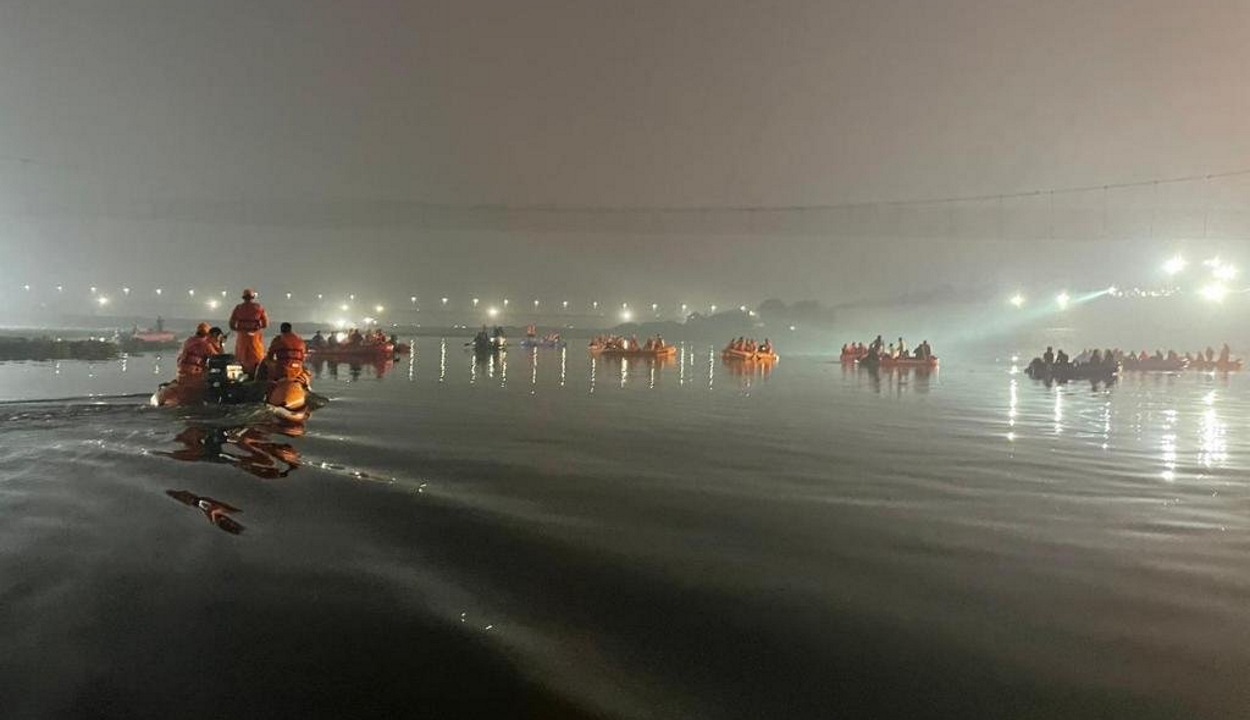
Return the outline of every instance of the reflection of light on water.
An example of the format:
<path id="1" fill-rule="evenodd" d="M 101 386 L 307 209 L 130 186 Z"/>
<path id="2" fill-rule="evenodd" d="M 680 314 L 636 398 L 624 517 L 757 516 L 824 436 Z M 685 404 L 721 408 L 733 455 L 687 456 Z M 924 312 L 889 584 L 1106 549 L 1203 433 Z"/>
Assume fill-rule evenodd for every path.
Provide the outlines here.
<path id="1" fill-rule="evenodd" d="M 476 380 L 477 374 L 477 355 L 475 351 L 471 356 L 470 375 L 470 384 L 474 384 Z"/>
<path id="2" fill-rule="evenodd" d="M 1199 461 L 1203 467 L 1208 468 L 1224 465 L 1227 459 L 1227 443 L 1226 439 L 1227 425 L 1219 420 L 1215 406 L 1216 391 L 1212 390 L 1204 398 L 1204 404 L 1208 406 L 1203 414 L 1200 427 L 1199 444 Z"/>
<path id="3" fill-rule="evenodd" d="M 1054 430 L 1055 434 L 1062 434 L 1063 430 L 1062 424 L 1063 418 L 1063 395 L 1057 386 L 1054 392 L 1055 398 L 1053 418 L 1054 422 Z"/>
<path id="4" fill-rule="evenodd" d="M 128 368 L 128 355 L 122 354 L 120 361 L 120 373 L 126 373 Z"/>
<path id="5" fill-rule="evenodd" d="M 712 391 L 714 383 L 715 357 L 714 348 L 709 349 L 708 358 L 708 389 Z"/>
<path id="6" fill-rule="evenodd" d="M 686 349 L 683 343 L 679 353 L 679 386 L 684 386 L 686 359 Z"/>
<path id="7" fill-rule="evenodd" d="M 649 389 L 654 389 L 655 385 L 656 375 L 656 364 L 651 362 L 649 369 Z"/>
<path id="8" fill-rule="evenodd" d="M 444 337 L 440 343 L 440 355 L 439 382 L 442 383 L 445 381 L 446 373 L 446 341 Z"/>
<path id="9" fill-rule="evenodd" d="M 560 351 L 560 386 L 564 388 L 566 380 L 566 367 L 567 347 L 562 347 Z"/>
<path id="10" fill-rule="evenodd" d="M 417 344 L 415 338 L 409 342 L 408 378 L 409 383 L 415 381 L 415 373 L 417 361 Z"/>
<path id="11" fill-rule="evenodd" d="M 1018 380 L 1012 379 L 1009 386 L 1009 402 L 1008 421 L 1009 427 L 1014 427 L 1016 423 L 1016 418 L 1018 414 Z"/>
<path id="12" fill-rule="evenodd" d="M 1016 438 L 1016 435 L 1014 431 L 1010 431 L 1005 435 L 1009 442 L 1014 442 Z"/>
<path id="13" fill-rule="evenodd" d="M 499 358 L 501 381 L 500 386 L 502 387 L 506 386 L 507 376 L 507 357 L 506 353 L 500 353 Z"/>
<path id="14" fill-rule="evenodd" d="M 1173 409 L 1163 411 L 1164 420 L 1163 425 L 1164 432 L 1161 438 L 1161 457 L 1164 469 L 1161 473 L 1161 477 L 1167 481 L 1175 480 L 1175 475 L 1177 455 L 1176 435 L 1174 431 L 1177 418 L 1177 411 Z"/>
<path id="15" fill-rule="evenodd" d="M 590 367 L 589 389 L 589 393 L 593 393 L 595 389 L 597 365 L 597 358 L 592 355 Z"/>
<path id="16" fill-rule="evenodd" d="M 538 352 L 537 347 L 534 347 L 531 351 L 531 386 L 536 386 L 537 370 L 538 360 L 537 362 Z"/>
<path id="17" fill-rule="evenodd" d="M 622 358 L 620 365 L 620 387 L 624 388 L 626 384 L 629 364 L 629 360 Z"/>

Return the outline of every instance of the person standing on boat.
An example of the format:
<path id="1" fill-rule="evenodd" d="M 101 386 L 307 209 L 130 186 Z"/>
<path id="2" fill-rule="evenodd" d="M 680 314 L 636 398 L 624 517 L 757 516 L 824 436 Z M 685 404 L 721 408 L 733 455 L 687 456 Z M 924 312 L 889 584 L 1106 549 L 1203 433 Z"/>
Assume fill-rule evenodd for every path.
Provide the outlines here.
<path id="1" fill-rule="evenodd" d="M 229 321 L 229 328 L 237 333 L 235 354 L 236 359 L 249 375 L 253 375 L 265 356 L 265 347 L 263 339 L 263 330 L 268 327 L 268 318 L 265 309 L 255 301 L 255 292 L 249 288 L 243 291 L 242 297 L 243 301 L 234 308 Z"/>

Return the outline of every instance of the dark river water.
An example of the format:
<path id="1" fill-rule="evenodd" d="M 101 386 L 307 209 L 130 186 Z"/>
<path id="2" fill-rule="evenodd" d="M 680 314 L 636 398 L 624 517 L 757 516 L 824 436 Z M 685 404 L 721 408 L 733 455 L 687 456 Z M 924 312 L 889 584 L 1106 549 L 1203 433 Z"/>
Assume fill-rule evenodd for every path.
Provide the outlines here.
<path id="1" fill-rule="evenodd" d="M 319 367 L 315 388 L 333 399 L 296 438 L 255 425 L 255 413 L 151 409 L 141 403 L 173 367 L 150 356 L 99 364 L 0 364 L 0 475 L 0 717 L 100 717 L 1147 718 L 1246 717 L 1250 710 L 1250 428 L 1247 378 L 1196 374 L 1133 376 L 1108 389 L 1079 384 L 1049 388 L 1012 373 L 1008 357 L 949 357 L 938 374 L 866 374 L 817 357 L 786 357 L 769 375 L 732 371 L 707 347 L 686 348 L 672 365 L 592 361 L 583 349 L 512 351 L 503 362 L 476 363 L 457 340 L 422 338 L 413 357 L 389 367 Z"/>

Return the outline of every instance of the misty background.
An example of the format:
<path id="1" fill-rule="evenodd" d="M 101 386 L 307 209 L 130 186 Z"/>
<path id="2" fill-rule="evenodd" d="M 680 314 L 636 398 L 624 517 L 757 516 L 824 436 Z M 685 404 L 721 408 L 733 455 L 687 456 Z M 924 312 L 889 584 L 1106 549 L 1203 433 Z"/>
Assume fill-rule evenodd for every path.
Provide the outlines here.
<path id="1" fill-rule="evenodd" d="M 1106 2 L 529 2 L 6 2 L 0 6 L 0 266 L 1 323 L 22 324 L 42 312 L 118 317 L 225 313 L 245 285 L 292 317 L 320 320 L 376 314 L 404 324 L 449 306 L 471 321 L 506 298 L 514 321 L 537 298 L 542 313 L 579 313 L 612 324 L 623 304 L 655 320 L 784 300 L 816 299 L 833 310 L 851 337 L 883 324 L 914 334 L 976 332 L 1028 324 L 1029 332 L 1075 325 L 1155 345 L 1150 333 L 1241 333 L 1234 321 L 1244 279 L 1217 310 L 1195 296 L 1203 280 L 1163 277 L 1159 264 L 1179 251 L 1195 266 L 1214 255 L 1245 267 L 1250 210 L 1250 139 L 1244 131 L 1250 7 L 1234 3 Z M 1058 319 L 1037 308 L 1062 289 L 1081 297 L 1109 286 L 1183 290 L 1164 299 L 1091 302 Z M 1027 295 L 1026 315 L 1009 315 L 1008 296 Z"/>

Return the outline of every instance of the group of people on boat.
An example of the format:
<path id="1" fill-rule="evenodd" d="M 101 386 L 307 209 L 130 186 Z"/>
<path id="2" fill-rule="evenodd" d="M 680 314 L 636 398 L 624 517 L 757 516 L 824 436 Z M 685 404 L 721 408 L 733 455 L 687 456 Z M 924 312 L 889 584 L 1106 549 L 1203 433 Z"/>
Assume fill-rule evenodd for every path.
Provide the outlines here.
<path id="1" fill-rule="evenodd" d="M 379 328 L 362 332 L 353 326 L 341 341 L 337 333 L 324 334 L 319 329 L 308 342 L 309 347 L 315 350 L 356 349 L 367 348 L 384 348 L 388 346 L 394 347 L 398 339 L 395 335 L 388 336 Z"/>
<path id="2" fill-rule="evenodd" d="M 489 330 L 484 324 L 475 336 L 473 342 L 473 346 L 476 351 L 481 352 L 500 349 L 504 347 L 506 340 L 503 330 L 500 326 L 495 326 L 493 330 Z"/>
<path id="3" fill-rule="evenodd" d="M 640 344 L 637 335 L 633 335 L 629 338 L 615 335 L 604 335 L 596 336 L 590 343 L 590 348 L 597 350 L 623 351 L 630 352 L 646 351 L 651 352 L 664 350 L 671 347 L 659 334 L 648 338 Z"/>
<path id="4" fill-rule="evenodd" d="M 753 354 L 770 355 L 774 354 L 774 349 L 771 341 L 766 337 L 762 343 L 757 343 L 754 338 L 746 338 L 740 337 L 730 341 L 726 349 L 729 350 Z"/>
<path id="5" fill-rule="evenodd" d="M 1055 351 L 1049 346 L 1040 358 L 1035 358 L 1030 367 L 1035 369 L 1100 368 L 1107 372 L 1114 372 L 1122 368 L 1128 370 L 1182 370 L 1188 368 L 1233 368 L 1240 365 L 1240 361 L 1232 359 L 1229 345 L 1224 344 L 1218 354 L 1211 346 L 1197 353 L 1186 353 L 1182 355 L 1170 348 L 1166 353 L 1159 348 L 1152 354 L 1142 351 L 1135 353 L 1131 351 L 1125 352 L 1118 348 L 1098 349 L 1085 349 L 1074 358 L 1070 358 L 1062 349 Z"/>
<path id="6" fill-rule="evenodd" d="M 272 384 L 285 380 L 293 381 L 307 391 L 311 378 L 304 364 L 307 353 L 306 343 L 293 329 L 289 322 L 281 323 L 279 333 L 265 349 L 263 331 L 270 325 L 266 310 L 256 300 L 255 291 L 246 288 L 243 293 L 241 303 L 232 310 L 228 325 L 236 334 L 234 359 L 248 379 L 265 380 Z M 211 326 L 206 322 L 200 322 L 192 335 L 184 341 L 176 361 L 177 401 L 192 401 L 203 395 L 211 357 L 225 354 L 226 333 L 219 327 Z"/>
<path id="7" fill-rule="evenodd" d="M 841 353 L 842 359 L 849 359 L 860 360 L 868 358 L 888 358 L 896 360 L 922 360 L 927 361 L 934 358 L 930 344 L 926 339 L 910 351 L 903 338 L 899 337 L 896 343 L 892 342 L 887 345 L 879 334 L 875 339 L 866 346 L 861 342 L 849 343 L 842 346 Z"/>

